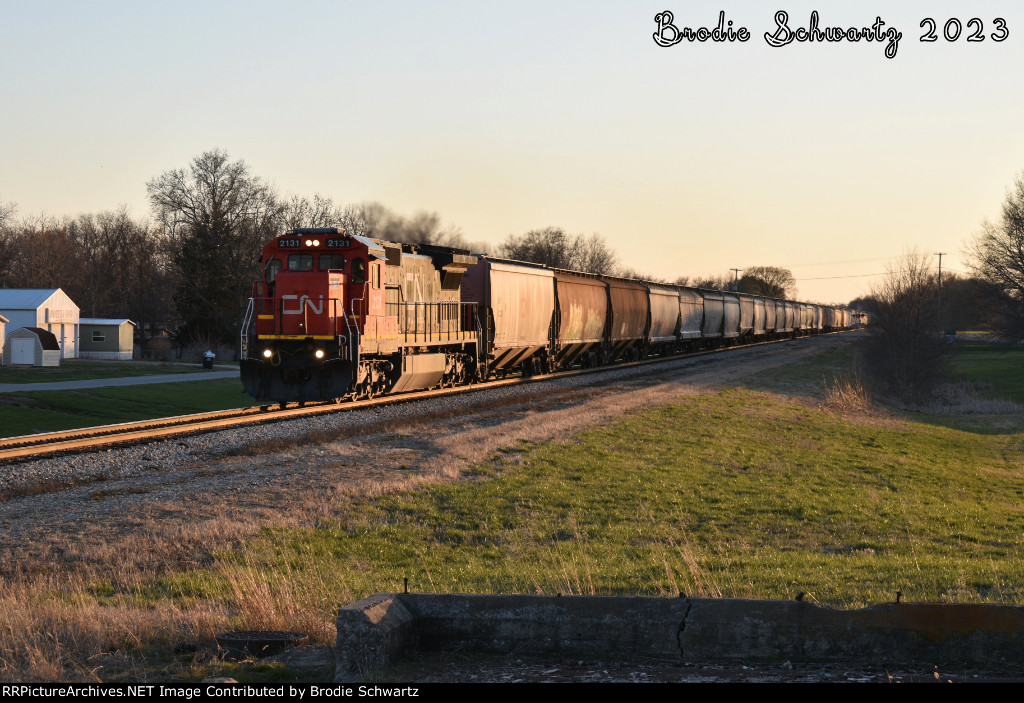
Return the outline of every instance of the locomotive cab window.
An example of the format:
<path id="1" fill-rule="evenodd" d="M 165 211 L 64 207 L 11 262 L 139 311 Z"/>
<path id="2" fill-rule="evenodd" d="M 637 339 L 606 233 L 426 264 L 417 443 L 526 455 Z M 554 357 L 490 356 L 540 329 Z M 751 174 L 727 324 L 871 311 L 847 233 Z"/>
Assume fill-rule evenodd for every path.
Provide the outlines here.
<path id="1" fill-rule="evenodd" d="M 366 264 L 364 260 L 360 258 L 355 258 L 352 262 L 351 278 L 354 285 L 363 285 L 366 280 Z"/>
<path id="2" fill-rule="evenodd" d="M 276 259 L 272 259 L 267 262 L 265 269 L 265 279 L 266 283 L 270 284 L 274 282 L 277 274 L 280 270 L 282 266 L 281 260 Z"/>
<path id="3" fill-rule="evenodd" d="M 322 254 L 319 258 L 319 271 L 338 270 L 343 269 L 345 260 L 343 255 L 333 254 Z"/>
<path id="4" fill-rule="evenodd" d="M 313 254 L 293 254 L 288 256 L 288 270 L 298 272 L 309 271 L 313 270 Z"/>
<path id="5" fill-rule="evenodd" d="M 378 264 L 374 264 L 371 266 L 372 278 L 372 289 L 380 289 L 380 272 L 381 266 Z"/>

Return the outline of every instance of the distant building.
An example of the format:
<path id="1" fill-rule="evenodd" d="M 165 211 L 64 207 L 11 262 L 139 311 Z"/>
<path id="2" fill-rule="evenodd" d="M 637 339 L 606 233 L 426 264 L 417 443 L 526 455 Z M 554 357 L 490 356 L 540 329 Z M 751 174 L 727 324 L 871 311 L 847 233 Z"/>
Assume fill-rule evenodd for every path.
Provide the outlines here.
<path id="1" fill-rule="evenodd" d="M 176 357 L 175 341 L 172 332 L 165 327 L 153 324 L 142 327 L 136 327 L 134 344 L 136 352 L 135 357 L 140 359 L 155 360 L 168 360 Z"/>
<path id="2" fill-rule="evenodd" d="M 79 358 L 129 360 L 133 358 L 133 348 L 135 323 L 127 319 L 80 318 L 79 323 L 80 340 L 79 345 Z"/>
<path id="3" fill-rule="evenodd" d="M 54 335 L 59 346 L 60 358 L 78 358 L 79 320 L 79 309 L 63 291 L 59 289 L 0 289 L 0 313 L 8 319 L 7 328 L 8 339 L 13 331 L 23 327 L 42 329 Z"/>
<path id="4" fill-rule="evenodd" d="M 36 327 L 22 327 L 15 330 L 8 335 L 4 346 L 3 361 L 5 365 L 60 366 L 61 350 L 56 337 L 52 332 Z"/>

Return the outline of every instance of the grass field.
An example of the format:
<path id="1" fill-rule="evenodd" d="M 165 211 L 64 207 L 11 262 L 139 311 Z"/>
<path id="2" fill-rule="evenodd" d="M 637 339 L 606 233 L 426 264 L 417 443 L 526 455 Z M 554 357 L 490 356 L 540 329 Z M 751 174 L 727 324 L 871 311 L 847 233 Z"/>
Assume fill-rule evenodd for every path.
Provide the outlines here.
<path id="1" fill-rule="evenodd" d="M 721 597 L 790 598 L 802 590 L 814 601 L 852 608 L 894 599 L 897 589 L 911 600 L 1024 602 L 1024 486 L 1019 458 L 1024 437 L 974 434 L 925 424 L 847 419 L 761 393 L 733 389 L 638 414 L 614 426 L 591 431 L 565 443 L 517 449 L 491 466 L 478 467 L 476 480 L 387 497 L 351 508 L 343 522 L 305 530 L 270 530 L 242 551 L 223 555 L 224 571 L 205 582 L 200 591 L 220 598 L 230 592 L 232 566 L 302 581 L 306 576 L 354 599 L 378 591 L 395 590 L 407 576 L 413 589 L 426 591 L 676 595 L 682 593 Z"/>
<path id="2" fill-rule="evenodd" d="M 207 381 L 150 384 L 137 386 L 105 387 L 78 390 L 17 392 L 0 394 L 0 436 L 7 437 L 194 413 L 198 412 L 251 406 L 251 397 L 243 393 L 239 379 L 215 379 Z"/>
<path id="3" fill-rule="evenodd" d="M 171 568 L 148 574 L 97 574 L 74 587 L 54 584 L 50 592 L 15 597 L 0 589 L 0 603 L 29 622 L 111 623 L 106 631 L 140 671 L 200 677 L 211 672 L 208 662 L 168 652 L 225 620 L 242 629 L 305 629 L 329 643 L 336 606 L 376 592 L 401 589 L 404 577 L 416 591 L 491 593 L 694 595 L 720 597 L 791 598 L 804 591 L 808 600 L 849 608 L 893 600 L 897 591 L 912 601 L 1023 603 L 1024 599 L 1024 432 L 999 430 L 1001 419 L 974 430 L 909 420 L 885 408 L 853 412 L 828 406 L 824 390 L 833 374 L 849 365 L 849 351 L 830 352 L 774 376 L 789 381 L 777 391 L 726 388 L 647 410 L 556 443 L 508 447 L 459 481 L 370 499 L 339 499 L 335 516 L 301 528 L 266 527 L 259 536 L 233 550 L 205 556 L 201 568 Z M 999 390 L 1024 385 L 1022 359 L 964 344 L 956 350 L 951 369 L 961 378 Z M 64 655 L 71 670 L 87 670 L 95 649 L 78 654 L 67 644 Z M 43 617 L 22 600 L 75 609 Z M 12 657 L 0 651 L 0 673 Z"/>
<path id="4" fill-rule="evenodd" d="M 1000 343 L 977 341 L 959 341 L 949 359 L 949 369 L 952 377 L 984 383 L 983 395 L 991 398 L 1010 400 L 1024 404 L 1024 348 L 1019 345 L 1010 346 Z"/>

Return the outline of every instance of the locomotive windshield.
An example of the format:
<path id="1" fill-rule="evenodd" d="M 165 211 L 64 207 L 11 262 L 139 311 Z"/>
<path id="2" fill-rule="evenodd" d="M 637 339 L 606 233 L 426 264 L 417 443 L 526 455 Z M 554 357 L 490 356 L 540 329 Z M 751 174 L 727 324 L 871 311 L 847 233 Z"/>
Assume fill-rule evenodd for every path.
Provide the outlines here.
<path id="1" fill-rule="evenodd" d="M 309 271 L 313 270 L 313 254 L 293 254 L 288 256 L 288 270 L 298 272 Z"/>
<path id="2" fill-rule="evenodd" d="M 343 269 L 345 260 L 343 255 L 333 254 L 324 254 L 319 257 L 319 271 L 338 270 Z"/>
<path id="3" fill-rule="evenodd" d="M 351 279 L 353 284 L 358 285 L 364 284 L 366 279 L 366 265 L 363 259 L 357 258 L 352 261 Z"/>

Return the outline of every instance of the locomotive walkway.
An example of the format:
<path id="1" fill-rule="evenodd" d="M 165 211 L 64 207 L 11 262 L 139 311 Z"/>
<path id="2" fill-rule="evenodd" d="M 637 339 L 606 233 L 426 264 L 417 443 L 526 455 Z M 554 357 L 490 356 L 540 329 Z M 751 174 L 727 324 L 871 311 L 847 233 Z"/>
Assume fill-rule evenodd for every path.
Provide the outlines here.
<path id="1" fill-rule="evenodd" d="M 191 373 L 137 376 L 39 383 L 0 384 L 0 393 L 63 390 L 73 390 L 112 386 L 125 386 L 207 380 L 230 378 L 239 378 L 239 369 L 234 367 L 219 367 L 231 369 L 223 371 L 210 371 Z"/>

